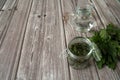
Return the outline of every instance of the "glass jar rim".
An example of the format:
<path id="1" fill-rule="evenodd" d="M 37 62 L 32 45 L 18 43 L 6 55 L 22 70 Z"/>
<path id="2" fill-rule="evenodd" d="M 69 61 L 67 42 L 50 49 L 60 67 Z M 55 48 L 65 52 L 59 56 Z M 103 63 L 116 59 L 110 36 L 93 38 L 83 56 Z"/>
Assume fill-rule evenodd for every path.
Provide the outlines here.
<path id="1" fill-rule="evenodd" d="M 69 42 L 67 50 L 69 55 L 74 58 L 77 59 L 86 58 L 86 59 L 90 57 L 94 49 L 92 43 L 88 38 L 84 37 L 76 37 L 74 38 Z M 70 46 L 74 40 L 77 40 L 75 39 L 79 39 L 83 41 L 89 45 L 90 49 L 88 53 L 84 56 L 78 56 L 74 54 L 69 50 Z"/>

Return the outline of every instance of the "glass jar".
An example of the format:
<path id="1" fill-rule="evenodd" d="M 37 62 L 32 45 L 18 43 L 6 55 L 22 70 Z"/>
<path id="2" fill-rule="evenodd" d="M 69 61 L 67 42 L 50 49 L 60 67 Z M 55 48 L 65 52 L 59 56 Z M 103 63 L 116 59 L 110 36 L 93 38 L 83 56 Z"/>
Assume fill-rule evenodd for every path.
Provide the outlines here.
<path id="1" fill-rule="evenodd" d="M 89 62 L 90 59 L 92 54 L 95 52 L 95 48 L 91 41 L 87 38 L 83 37 L 76 37 L 69 42 L 67 50 L 68 56 L 67 55 L 69 65 L 75 69 L 82 69 L 88 66 Z"/>
<path id="2" fill-rule="evenodd" d="M 83 32 L 87 32 L 91 30 L 95 25 L 96 27 L 96 23 L 95 20 L 93 16 L 93 5 L 89 3 L 85 3 L 81 5 L 79 4 L 77 4 L 76 8 L 73 14 L 70 14 L 70 19 L 69 17 L 70 21 L 70 25 L 71 23 L 73 27 L 78 31 Z"/>

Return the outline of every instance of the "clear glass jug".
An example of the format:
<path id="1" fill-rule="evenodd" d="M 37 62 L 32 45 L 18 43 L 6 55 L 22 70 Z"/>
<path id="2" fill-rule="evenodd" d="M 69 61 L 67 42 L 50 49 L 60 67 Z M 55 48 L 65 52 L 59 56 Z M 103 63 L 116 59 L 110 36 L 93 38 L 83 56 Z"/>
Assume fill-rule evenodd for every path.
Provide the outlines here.
<path id="1" fill-rule="evenodd" d="M 78 31 L 83 32 L 87 32 L 91 30 L 95 25 L 96 27 L 96 23 L 95 20 L 93 16 L 93 6 L 94 8 L 93 4 L 83 1 L 84 2 L 77 2 L 77 4 L 75 10 L 76 11 L 72 11 L 74 12 L 70 14 L 69 17 L 70 25 L 71 23 L 73 27 Z"/>

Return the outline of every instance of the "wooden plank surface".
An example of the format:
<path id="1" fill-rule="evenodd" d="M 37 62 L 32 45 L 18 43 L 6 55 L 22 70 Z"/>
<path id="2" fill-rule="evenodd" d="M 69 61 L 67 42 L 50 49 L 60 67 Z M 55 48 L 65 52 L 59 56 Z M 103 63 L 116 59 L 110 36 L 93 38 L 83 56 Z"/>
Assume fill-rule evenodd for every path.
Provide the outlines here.
<path id="1" fill-rule="evenodd" d="M 77 3 L 83 5 L 83 1 L 93 2 L 94 6 L 94 15 L 97 25 L 92 29 L 98 30 L 106 27 L 104 26 L 110 22 L 112 22 L 117 25 L 120 25 L 120 2 L 117 1 L 119 0 L 0 0 L 0 80 L 120 80 L 120 61 L 118 64 L 116 70 L 112 70 L 107 67 L 102 68 L 104 69 L 99 70 L 93 60 L 90 61 L 90 66 L 84 69 L 80 70 L 75 70 L 68 65 L 68 63 L 67 59 L 63 54 L 70 40 L 77 36 L 81 36 L 88 37 L 92 35 L 91 33 L 83 33 L 77 32 L 68 20 L 68 14 L 73 12 L 75 9 Z"/>
<path id="2" fill-rule="evenodd" d="M 11 10 L 14 6 L 14 4 L 17 3 L 15 2 L 19 0 L 7 0 L 3 7 L 2 6 L 2 10 Z M 4 1 L 5 1 L 6 0 L 4 0 Z"/>
<path id="3" fill-rule="evenodd" d="M 2 42 L 2 41 L 4 38 L 6 33 L 9 26 L 9 24 L 12 18 L 14 12 L 15 12 L 18 0 L 10 0 L 6 1 L 6 2 L 3 7 L 1 12 L 0 13 L 0 46 Z"/>
<path id="4" fill-rule="evenodd" d="M 0 10 L 1 10 L 7 0 L 0 0 Z"/>
<path id="5" fill-rule="evenodd" d="M 111 22 L 114 22 L 112 23 L 117 24 L 115 17 L 113 15 L 106 4 L 104 0 L 98 1 L 100 0 L 91 0 L 95 7 L 99 15 L 102 22 L 104 26 Z"/>
<path id="6" fill-rule="evenodd" d="M 5 80 L 15 80 L 16 73 L 19 60 L 21 47 L 25 30 L 25 28 L 28 16 L 30 9 L 30 5 L 31 7 L 32 0 L 20 0 L 17 6 L 18 10 L 14 12 L 13 18 L 12 19 L 9 25 L 9 27 L 6 33 L 6 35 L 1 45 L 0 50 L 0 79 Z"/>
<path id="7" fill-rule="evenodd" d="M 120 2 L 117 0 L 105 0 L 106 4 L 113 15 L 116 19 L 119 24 L 120 24 Z"/>
<path id="8" fill-rule="evenodd" d="M 65 58 L 61 57 L 59 57 L 60 55 L 64 50 L 65 49 L 64 36 L 61 12 L 60 4 L 59 0 L 34 0 L 33 3 L 28 22 L 27 26 L 27 30 L 26 30 L 24 42 L 21 54 L 21 57 L 18 70 L 17 76 L 17 80 L 70 80 L 69 77 L 68 64 Z"/>

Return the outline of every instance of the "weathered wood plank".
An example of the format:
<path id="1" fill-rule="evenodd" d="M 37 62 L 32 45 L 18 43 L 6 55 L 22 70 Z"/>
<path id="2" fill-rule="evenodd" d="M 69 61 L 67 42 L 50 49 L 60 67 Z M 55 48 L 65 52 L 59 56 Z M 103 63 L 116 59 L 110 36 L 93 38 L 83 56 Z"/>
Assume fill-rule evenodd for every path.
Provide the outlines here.
<path id="1" fill-rule="evenodd" d="M 4 38 L 7 30 L 9 26 L 8 26 L 16 9 L 16 7 L 18 0 L 10 0 L 6 1 L 6 2 L 3 8 L 2 7 L 2 11 L 0 13 L 0 46 L 2 42 L 2 41 Z"/>
<path id="2" fill-rule="evenodd" d="M 111 22 L 115 23 L 113 24 L 118 24 L 115 18 L 109 9 L 104 0 L 98 1 L 100 0 L 91 0 L 93 4 L 94 4 L 97 11 L 99 15 L 101 20 L 103 21 L 101 22 L 105 25 L 104 26 Z"/>
<path id="3" fill-rule="evenodd" d="M 65 47 L 64 34 L 62 20 L 60 3 L 59 0 L 34 0 L 27 26 L 24 42 L 21 54 L 21 57 L 18 70 L 17 76 L 17 80 L 70 80 L 69 77 L 68 65 L 67 64 L 66 58 L 60 57 L 59 57 L 62 52 L 64 51 Z"/>
<path id="4" fill-rule="evenodd" d="M 61 7 L 62 5 L 63 18 L 65 18 L 64 14 L 68 14 L 65 12 L 71 13 L 75 9 L 76 1 L 78 0 L 61 0 L 55 1 L 57 0 L 32 0 L 20 0 L 18 4 L 18 10 L 14 13 L 13 9 L 17 9 L 14 5 L 16 0 L 7 0 L 6 5 L 2 8 L 6 11 L 1 11 L 0 15 L 0 24 L 2 27 L 0 26 L 0 75 L 0 79 L 5 80 L 15 80 L 15 75 L 17 80 L 70 80 L 119 80 L 120 78 L 120 69 L 119 64 L 115 71 L 111 70 L 106 67 L 101 70 L 96 69 L 95 65 L 94 64 L 92 60 L 91 62 L 91 66 L 83 70 L 75 70 L 70 67 L 71 68 L 68 68 L 66 58 L 62 57 L 60 59 L 59 54 L 61 54 L 64 50 L 67 43 L 76 36 L 87 36 L 91 35 L 89 33 L 85 34 L 82 34 L 74 30 L 73 26 L 68 23 L 64 22 L 64 25 L 63 25 L 61 13 Z M 116 3 L 116 0 L 115 1 L 111 0 L 92 0 L 92 1 L 95 5 L 96 10 L 98 14 L 95 14 L 98 26 L 95 28 L 99 29 L 103 26 L 104 26 L 110 22 L 112 22 L 116 24 L 119 24 L 120 16 L 119 17 L 120 10 L 118 10 L 119 8 L 119 3 Z M 30 17 L 29 15 L 29 11 L 31 10 L 30 14 Z M 17 67 L 18 69 L 18 74 L 17 71 Z M 79 0 L 82 4 L 81 0 Z M 31 5 L 32 5 L 32 9 L 31 9 Z M 64 36 L 65 34 L 65 38 L 64 40 Z M 66 38 L 66 42 L 65 44 L 65 40 Z M 20 58 L 20 63 L 19 61 Z M 19 63 L 19 68 L 18 66 Z M 16 75 L 17 72 L 17 77 Z"/>
<path id="5" fill-rule="evenodd" d="M 103 25 L 101 26 L 104 26 L 111 22 L 112 22 L 117 25 L 118 25 L 118 23 L 116 19 L 110 10 L 108 6 L 105 2 L 105 0 L 92 0 L 92 2 L 93 2 L 98 13 L 102 21 Z M 107 67 L 106 67 L 102 69 L 101 70 L 97 69 L 98 71 L 98 75 L 99 73 L 100 80 L 109 80 L 107 79 L 112 80 L 119 80 L 120 78 L 120 71 L 118 67 L 117 67 L 115 71 L 114 69 L 114 71 L 110 69 Z"/>
<path id="6" fill-rule="evenodd" d="M 0 0 L 0 10 L 1 10 L 7 0 Z"/>
<path id="7" fill-rule="evenodd" d="M 17 0 L 7 0 L 3 7 L 2 6 L 2 10 L 11 10 L 13 8 L 16 1 Z"/>
<path id="8" fill-rule="evenodd" d="M 96 68 L 92 60 L 91 63 L 91 64 L 88 68 L 80 70 L 75 70 L 70 67 L 70 70 L 71 80 L 99 80 L 98 74 L 97 73 Z M 66 38 L 67 44 L 68 44 L 70 40 L 77 36 L 87 36 L 87 34 L 82 34 L 74 30 L 73 25 L 69 25 L 71 24 L 68 22 L 66 23 L 65 21 L 64 25 Z M 75 10 L 75 4 L 78 2 L 74 2 L 78 0 L 61 0 L 62 6 L 63 15 L 64 17 L 66 12 L 71 13 L 73 13 L 74 8 Z M 82 6 L 82 0 L 79 0 L 79 1 Z M 98 20 L 97 22 L 99 22 Z"/>
<path id="9" fill-rule="evenodd" d="M 111 12 L 112 12 L 114 16 L 120 25 L 120 2 L 117 0 L 105 0 L 106 4 Z"/>
<path id="10" fill-rule="evenodd" d="M 26 28 L 25 38 L 24 38 L 24 44 L 23 44 L 23 48 L 21 52 L 21 59 L 20 59 L 19 67 L 18 67 L 18 72 L 17 72 L 17 75 L 16 78 L 17 80 L 36 80 L 37 78 L 36 76 L 39 75 L 39 77 L 42 77 L 43 76 L 38 74 L 39 73 L 39 65 L 40 65 L 40 62 L 42 59 L 41 59 L 41 56 L 39 50 L 42 51 L 43 41 L 44 40 L 44 36 L 45 35 L 44 32 L 45 32 L 44 30 L 45 30 L 45 27 L 42 26 L 44 23 L 41 22 L 44 21 L 44 16 L 43 16 L 44 14 L 43 14 L 45 9 L 45 2 L 43 0 L 40 0 L 38 1 L 38 0 L 35 0 L 33 1 L 33 4 L 31 9 L 30 16 L 29 16 L 28 23 L 27 23 L 27 28 Z M 38 43 L 39 41 L 41 41 L 41 43 Z M 36 58 L 33 57 L 36 56 Z M 39 59 L 41 59 L 39 62 Z M 44 5 L 44 8 L 43 5 Z M 26 56 L 28 56 L 26 57 Z M 39 17 L 38 17 L 39 16 Z M 43 66 L 44 67 L 44 66 Z M 34 77 L 33 77 L 34 76 Z M 41 79 L 41 78 L 40 78 Z"/>
<path id="11" fill-rule="evenodd" d="M 3 11 L 5 12 L 1 12 L 0 17 L 0 38 L 1 40 L 2 33 L 3 33 L 6 26 L 5 27 L 7 20 L 8 22 L 8 19 L 10 15 L 11 11 Z"/>
<path id="12" fill-rule="evenodd" d="M 6 35 L 1 45 L 0 50 L 0 79 L 3 80 L 15 80 L 15 77 L 18 65 L 20 54 L 22 43 L 24 35 L 26 24 L 30 9 L 32 1 L 33 0 L 20 0 L 17 7 L 18 7 L 18 10 L 14 12 L 14 14 L 12 19 L 9 25 L 8 30 L 7 29 Z"/>

